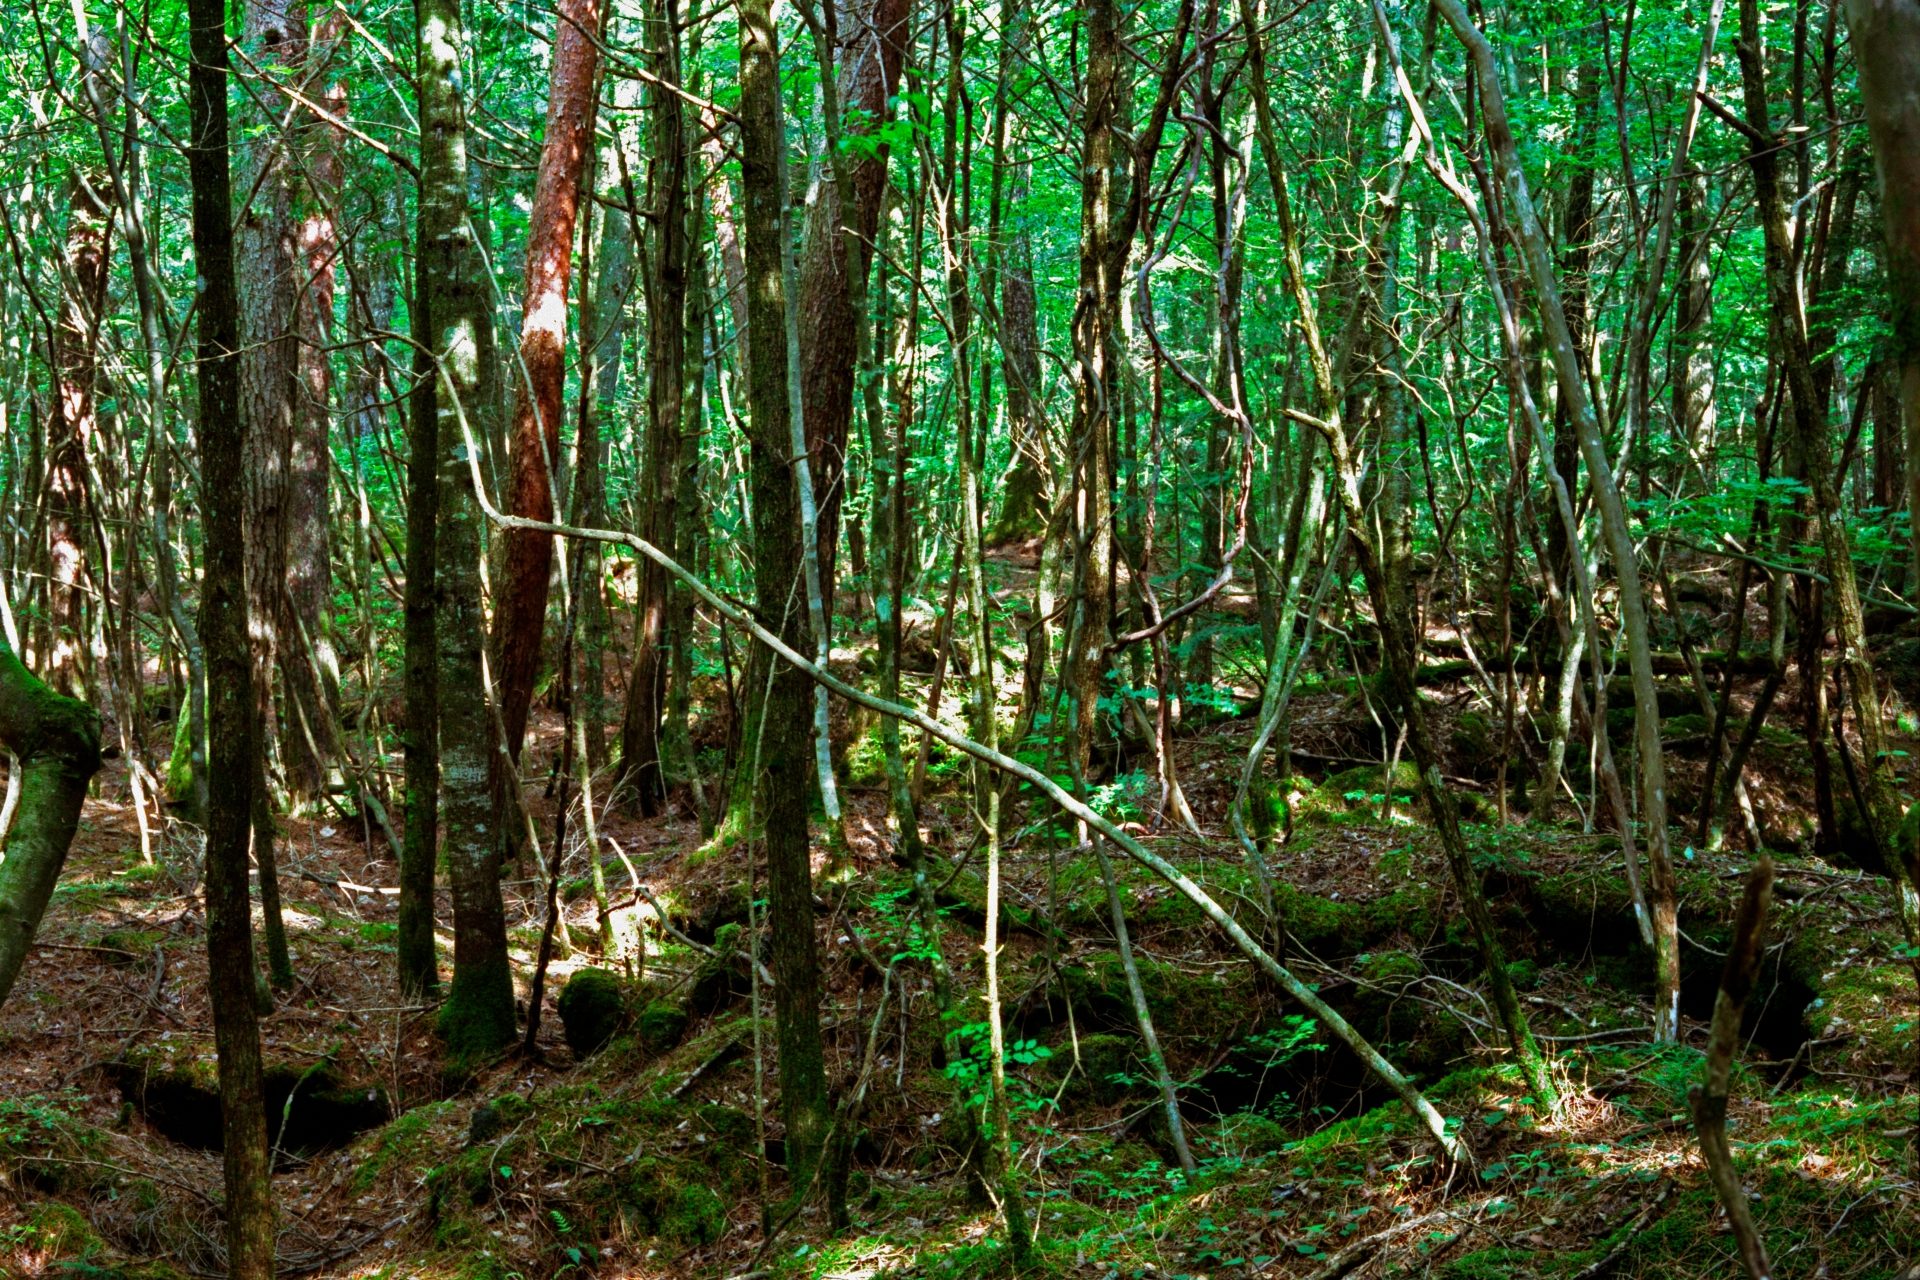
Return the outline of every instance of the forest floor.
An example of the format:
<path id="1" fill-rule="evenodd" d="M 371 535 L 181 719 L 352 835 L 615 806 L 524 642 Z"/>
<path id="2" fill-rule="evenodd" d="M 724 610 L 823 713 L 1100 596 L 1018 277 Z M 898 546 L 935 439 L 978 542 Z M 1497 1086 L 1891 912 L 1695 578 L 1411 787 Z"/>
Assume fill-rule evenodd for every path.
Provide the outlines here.
<path id="1" fill-rule="evenodd" d="M 1469 826 L 1522 998 L 1554 1053 L 1566 1100 L 1548 1112 L 1503 1063 L 1439 852 L 1398 774 L 1367 763 L 1370 719 L 1348 692 L 1304 691 L 1293 746 L 1317 767 L 1291 794 L 1292 832 L 1274 842 L 1275 937 L 1293 967 L 1424 1087 L 1476 1153 L 1477 1172 L 1442 1168 L 1403 1110 L 1167 886 L 1118 863 L 1147 1000 L 1176 1077 L 1200 1170 L 1181 1176 L 1143 1063 L 1097 861 L 1062 853 L 1055 821 L 1020 807 L 1008 841 L 1004 976 L 1019 1160 L 1047 1274 L 1137 1280 L 1195 1277 L 1733 1277 L 1733 1246 L 1685 1119 L 1731 912 L 1751 855 L 1686 849 L 1680 858 L 1686 954 L 1682 1044 L 1648 1044 L 1650 961 L 1632 919 L 1617 838 L 1566 825 Z M 341 818 L 286 821 L 280 869 L 297 981 L 263 1021 L 279 1161 L 282 1274 L 330 1277 L 958 1277 L 1008 1272 L 991 1207 L 969 1191 L 953 1116 L 978 1060 L 946 1063 L 927 966 L 916 959 L 906 874 L 892 861 L 867 725 L 850 722 L 848 827 L 857 876 L 820 892 L 830 1078 L 838 1097 L 864 1082 L 845 1230 L 811 1208 L 766 1242 L 762 1216 L 779 1155 L 770 1039 L 734 938 L 754 895 L 745 851 L 708 847 L 685 805 L 650 823 L 610 816 L 607 867 L 623 939 L 646 938 L 644 971 L 622 976 L 627 1018 L 611 1044 L 584 1058 L 569 1049 L 555 1003 L 569 974 L 597 964 L 592 901 L 567 884 L 574 953 L 552 965 L 536 1055 L 516 1055 L 462 1081 L 443 1078 L 431 1009 L 407 1006 L 395 985 L 395 858 L 377 831 Z M 220 1270 L 218 1124 L 194 845 L 175 834 L 143 862 L 122 765 L 104 771 L 32 957 L 0 1019 L 0 1275 L 171 1280 Z M 1733 1144 L 1779 1276 L 1890 1280 L 1920 1261 L 1920 1177 L 1913 1068 L 1920 1011 L 1885 882 L 1808 856 L 1785 855 L 1731 1114 Z M 1232 718 L 1179 738 L 1179 770 L 1207 838 L 1162 831 L 1153 844 L 1245 921 L 1262 920 L 1260 890 L 1224 823 L 1249 726 Z M 984 894 L 954 761 L 935 751 L 925 834 L 951 868 L 940 890 L 945 950 L 968 990 L 978 991 Z M 1781 741 L 1763 744 L 1755 806 L 1770 829 L 1805 820 L 1804 763 Z M 539 936 L 542 887 L 525 871 L 505 886 L 524 996 Z M 1460 793 L 1485 809 L 1484 729 L 1450 713 Z M 1115 803 L 1141 820 L 1152 793 L 1123 771 Z M 552 804 L 531 795 L 546 832 Z"/>

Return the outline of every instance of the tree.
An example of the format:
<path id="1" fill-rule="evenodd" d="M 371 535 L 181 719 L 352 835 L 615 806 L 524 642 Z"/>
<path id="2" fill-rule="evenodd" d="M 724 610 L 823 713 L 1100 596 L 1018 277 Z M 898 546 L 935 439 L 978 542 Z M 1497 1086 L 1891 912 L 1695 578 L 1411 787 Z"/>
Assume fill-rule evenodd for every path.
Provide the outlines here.
<path id="1" fill-rule="evenodd" d="M 249 422 L 242 405 L 239 357 L 241 340 L 229 168 L 226 7 L 222 0 L 191 0 L 189 91 L 193 250 L 200 282 L 198 366 L 201 475 L 207 558 L 198 628 L 207 654 L 209 689 L 209 777 L 205 870 L 206 932 L 222 1117 L 228 1273 L 233 1280 L 266 1280 L 275 1273 L 274 1222 L 248 890 L 248 847 L 254 824 L 259 724 L 252 686 L 256 669 L 248 636 L 244 511 L 236 497 L 242 492 Z"/>
<path id="2" fill-rule="evenodd" d="M 768 337 L 787 330 L 783 194 L 786 190 L 777 37 L 767 0 L 741 0 L 739 9 L 740 127 L 747 306 L 753 341 L 748 379 L 755 594 L 760 615 L 776 621 L 782 638 L 793 648 L 808 649 L 803 601 L 797 599 L 802 553 L 791 442 L 787 351 Z M 805 779 L 809 745 L 809 685 L 804 675 L 759 653 L 747 678 L 766 689 L 757 718 L 748 724 L 746 750 L 755 799 L 755 822 L 766 852 L 769 932 L 788 1174 L 796 1201 L 812 1193 L 830 1121 L 819 1013 L 819 968 L 814 921 Z"/>
<path id="3" fill-rule="evenodd" d="M 1900 398 L 1907 436 L 1908 506 L 1915 533 L 1914 566 L 1909 586 L 1920 585 L 1920 91 L 1916 91 L 1912 69 L 1920 50 L 1920 7 L 1908 0 L 1846 0 L 1845 9 L 1859 81 L 1860 94 L 1875 155 L 1882 219 L 1885 226 L 1889 298 L 1892 303 L 1892 354 L 1900 373 Z"/>
<path id="4" fill-rule="evenodd" d="M 468 207 L 466 76 L 462 73 L 465 39 L 460 0 L 421 0 L 418 9 L 417 78 L 421 127 L 421 268 L 425 315 L 431 322 L 438 485 L 434 589 L 441 793 L 437 807 L 454 913 L 454 968 L 439 1024 L 453 1065 L 468 1066 L 515 1041 L 514 995 L 499 874 L 505 848 L 487 783 L 495 736 L 483 674 L 482 649 L 485 630 L 480 596 L 481 518 L 473 485 L 475 447 L 487 430 L 491 372 L 480 357 L 480 332 L 492 322 Z"/>
<path id="5" fill-rule="evenodd" d="M 656 545 L 675 546 L 679 514 L 689 257 L 687 132 L 681 99 L 677 2 L 659 0 L 647 35 L 655 80 L 652 92 L 654 226 L 649 293 L 647 461 L 645 476 L 644 532 Z M 621 778 L 644 816 L 659 813 L 666 791 L 660 736 L 668 672 L 663 648 L 668 614 L 668 577 L 650 561 L 640 566 L 635 627 L 635 652 L 621 732 Z"/>
<path id="6" fill-rule="evenodd" d="M 581 175 L 591 149 L 598 85 L 600 29 L 605 7 L 597 0 L 564 0 L 557 9 L 545 130 L 527 240 L 525 282 L 511 434 L 511 511 L 546 521 L 555 513 L 555 480 L 561 469 L 560 440 L 567 304 Z M 506 536 L 505 583 L 491 639 L 508 755 L 518 760 L 540 663 L 553 554 L 552 538 L 522 532 Z"/>

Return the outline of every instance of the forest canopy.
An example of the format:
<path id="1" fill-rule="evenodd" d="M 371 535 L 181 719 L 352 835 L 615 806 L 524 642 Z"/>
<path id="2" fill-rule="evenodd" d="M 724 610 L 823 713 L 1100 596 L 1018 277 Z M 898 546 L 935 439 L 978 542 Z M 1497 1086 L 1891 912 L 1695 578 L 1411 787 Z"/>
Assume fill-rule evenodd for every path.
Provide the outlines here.
<path id="1" fill-rule="evenodd" d="M 30 0 L 0 27 L 0 1023 L 0 1276 L 669 1277 L 1830 1277 L 1920 1280 L 1920 2 L 1916 0 L 1085 0 L 540 0 Z"/>

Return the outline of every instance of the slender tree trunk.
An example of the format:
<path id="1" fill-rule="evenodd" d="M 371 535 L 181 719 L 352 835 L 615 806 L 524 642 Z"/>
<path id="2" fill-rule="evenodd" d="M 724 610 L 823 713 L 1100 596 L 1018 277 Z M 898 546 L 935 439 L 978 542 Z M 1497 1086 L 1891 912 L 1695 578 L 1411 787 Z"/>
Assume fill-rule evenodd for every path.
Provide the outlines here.
<path id="1" fill-rule="evenodd" d="M 648 23 L 652 69 L 659 82 L 652 90 L 652 179 L 655 232 L 651 242 L 649 304 L 647 457 L 643 535 L 661 547 L 675 546 L 677 534 L 689 254 L 687 215 L 687 139 L 681 99 L 676 0 L 658 0 L 654 18 Z M 668 665 L 664 648 L 669 594 L 668 575 L 656 565 L 645 561 L 639 567 L 633 667 L 628 684 L 622 731 L 621 780 L 645 817 L 659 813 L 667 796 L 660 741 Z"/>
<path id="2" fill-rule="evenodd" d="M 466 45 L 460 0 L 419 0 L 418 88 L 422 144 L 420 273 L 433 335 L 429 349 L 436 366 L 435 439 L 439 488 L 433 609 L 437 658 L 442 792 L 439 805 L 454 917 L 454 971 L 439 1023 L 454 1071 L 466 1068 L 516 1039 L 514 996 L 500 886 L 503 834 L 488 789 L 495 732 L 483 676 L 484 617 L 480 593 L 480 520 L 469 457 L 492 426 L 491 371 L 481 360 L 481 335 L 492 319 L 468 210 L 467 109 L 462 58 Z"/>
<path id="3" fill-rule="evenodd" d="M 1773 338 L 1781 355 L 1799 461 L 1810 504 L 1810 518 L 1824 554 L 1827 584 L 1840 651 L 1838 658 L 1862 751 L 1856 772 L 1865 820 L 1894 884 L 1896 903 L 1909 943 L 1920 943 L 1920 854 L 1895 847 L 1902 814 L 1864 624 L 1850 541 L 1834 475 L 1826 398 L 1817 384 L 1814 348 L 1810 342 L 1767 97 L 1767 76 L 1758 0 L 1741 0 L 1739 52 L 1749 144 L 1748 163 L 1753 176 L 1763 236 Z M 1817 705 L 1825 690 L 1817 659 L 1801 668 L 1811 703 Z M 1801 619 L 1816 637 L 1824 632 L 1821 612 Z"/>
<path id="4" fill-rule="evenodd" d="M 1663 1042 L 1678 1038 L 1679 966 L 1677 894 L 1668 847 L 1666 783 L 1650 632 L 1636 551 L 1627 515 L 1567 321 L 1546 238 L 1537 217 L 1515 147 L 1491 45 L 1456 0 L 1434 0 L 1439 11 L 1454 30 L 1474 62 L 1488 143 L 1516 224 L 1518 245 L 1534 289 L 1560 392 L 1571 413 L 1618 584 L 1621 626 L 1626 636 L 1635 705 L 1636 740 L 1641 774 L 1641 814 L 1646 830 L 1651 879 L 1651 904 L 1656 957 L 1655 1038 Z"/>
<path id="5" fill-rule="evenodd" d="M 435 873 L 438 854 L 440 774 L 438 672 L 435 613 L 439 506 L 437 412 L 438 395 L 433 343 L 440 337 L 430 314 L 431 298 L 424 267 L 429 232 L 424 201 L 416 221 L 414 290 L 409 315 L 414 343 L 413 386 L 407 402 L 409 429 L 406 562 L 403 608 L 405 685 L 403 757 L 405 824 L 400 860 L 397 947 L 401 991 L 415 998 L 433 993 L 439 985 L 435 936 Z"/>
<path id="6" fill-rule="evenodd" d="M 248 59 L 263 71 L 261 105 L 253 109 L 240 189 L 253 192 L 236 229 L 241 338 L 239 365 L 242 410 L 247 416 L 246 453 L 242 478 L 245 507 L 246 583 L 258 749 L 247 762 L 256 775 L 253 789 L 254 859 L 258 868 L 269 976 L 277 989 L 292 986 L 292 971 L 279 904 L 273 804 L 267 755 L 274 740 L 276 708 L 273 692 L 276 661 L 282 648 L 294 650 L 279 634 L 288 569 L 287 541 L 292 497 L 289 470 L 300 390 L 296 314 L 302 276 L 294 225 L 295 156 L 306 134 L 304 112 L 282 110 L 284 100 L 270 89 L 275 74 L 295 76 L 304 64 L 309 40 L 305 0 L 247 0 L 242 41 Z"/>
<path id="7" fill-rule="evenodd" d="M 26 670 L 5 640 L 0 637 L 0 744 L 11 754 L 9 782 L 18 779 L 18 798 L 4 833 L 6 852 L 0 863 L 0 1007 L 4 1003 L 23 965 L 74 836 L 89 782 L 100 763 L 100 724 L 98 715 L 87 705 L 55 693 Z"/>
<path id="8" fill-rule="evenodd" d="M 269 1280 L 275 1272 L 274 1223 L 247 884 L 257 726 L 247 625 L 242 487 L 248 425 L 241 404 L 238 358 L 240 340 L 228 150 L 226 5 L 218 0 L 190 0 L 189 162 L 193 196 L 192 233 L 200 291 L 198 365 L 202 511 L 206 561 L 199 628 L 208 661 L 211 749 L 205 875 L 209 979 L 222 1107 L 227 1261 L 231 1280 Z"/>
<path id="9" fill-rule="evenodd" d="M 510 511 L 547 522 L 554 518 L 555 484 L 559 472 L 566 320 L 581 173 L 591 147 L 597 103 L 602 0 L 561 0 L 556 15 L 545 129 L 528 230 L 518 367 L 512 379 L 515 391 L 511 431 Z M 508 754 L 518 761 L 539 671 L 554 552 L 551 536 L 515 529 L 505 534 L 505 568 L 490 642 Z M 442 556 L 443 572 L 453 557 Z M 497 776 L 495 786 L 509 785 Z"/>
<path id="10" fill-rule="evenodd" d="M 833 176 L 820 184 L 809 215 L 796 301 L 801 339 L 800 393 L 807 451 L 811 459 L 822 588 L 830 621 L 848 438 L 852 419 L 858 331 L 865 323 L 866 282 L 886 178 L 886 151 L 872 148 L 825 157 Z M 831 51 L 838 71 L 832 99 L 842 116 L 831 124 L 835 134 L 848 127 L 869 134 L 898 88 L 909 35 L 911 0 L 829 0 L 839 44 Z"/>
<path id="11" fill-rule="evenodd" d="M 783 199 L 785 191 L 777 37 L 767 0 L 742 0 L 739 9 L 741 151 L 748 315 L 755 341 L 748 370 L 756 596 L 760 616 L 776 621 L 787 645 L 810 650 L 801 590 L 802 548 L 790 423 L 789 360 L 777 336 L 787 330 Z M 768 913 L 788 1174 L 796 1201 L 811 1194 L 830 1120 L 819 1012 L 819 977 L 812 895 L 805 780 L 810 743 L 808 680 L 781 663 L 768 681 L 757 728 L 750 723 L 748 739 L 759 743 L 754 793 L 768 863 Z M 772 657 L 761 652 L 754 666 L 764 681 Z"/>
<path id="12" fill-rule="evenodd" d="M 1043 392 L 1031 232 L 1024 211 L 1031 196 L 1031 164 L 1024 160 L 1014 163 L 1008 201 L 1015 212 L 1007 232 L 1008 246 L 998 276 L 1000 291 L 999 336 L 1003 353 L 1002 374 L 1012 456 L 1002 491 L 1001 509 L 988 541 L 995 545 L 1032 538 L 1045 532 L 1053 471 L 1042 409 Z"/>

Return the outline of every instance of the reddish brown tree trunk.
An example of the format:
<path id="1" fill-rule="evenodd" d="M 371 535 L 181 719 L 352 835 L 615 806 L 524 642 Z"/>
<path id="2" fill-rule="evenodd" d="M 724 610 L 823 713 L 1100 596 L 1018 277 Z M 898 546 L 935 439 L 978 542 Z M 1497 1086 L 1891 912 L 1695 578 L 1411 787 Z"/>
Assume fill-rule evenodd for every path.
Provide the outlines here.
<path id="1" fill-rule="evenodd" d="M 822 590 L 830 617 L 837 536 L 856 369 L 857 326 L 866 319 L 856 313 L 856 297 L 862 297 L 885 186 L 885 155 L 848 152 L 837 161 L 850 164 L 851 208 L 843 211 L 837 183 L 823 179 L 809 215 L 797 304 L 801 345 L 801 390 L 806 442 L 812 461 Z M 860 130 L 886 117 L 886 102 L 898 87 L 908 38 L 911 0 L 838 0 L 837 94 L 842 120 Z"/>
<path id="2" fill-rule="evenodd" d="M 568 293 L 581 172 L 593 142 L 602 12 L 599 0 L 559 0 L 545 131 L 528 232 L 522 324 L 510 444 L 510 509 L 514 514 L 548 522 L 554 517 L 553 479 L 558 467 Z M 509 751 L 517 758 L 525 731 L 539 662 L 553 556 L 549 535 L 516 530 L 505 534 L 505 581 L 492 632 L 494 672 Z"/>
<path id="3" fill-rule="evenodd" d="M 65 251 L 71 276 L 54 334 L 53 362 L 56 388 L 47 434 L 48 547 L 50 566 L 51 651 L 46 664 L 47 682 L 63 695 L 74 696 L 79 686 L 84 637 L 81 582 L 85 575 L 89 493 L 85 452 L 94 427 L 96 366 L 99 326 L 108 287 L 110 223 L 104 186 L 75 175 Z"/>

